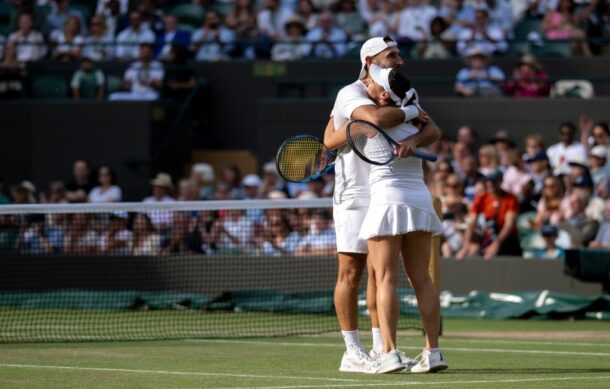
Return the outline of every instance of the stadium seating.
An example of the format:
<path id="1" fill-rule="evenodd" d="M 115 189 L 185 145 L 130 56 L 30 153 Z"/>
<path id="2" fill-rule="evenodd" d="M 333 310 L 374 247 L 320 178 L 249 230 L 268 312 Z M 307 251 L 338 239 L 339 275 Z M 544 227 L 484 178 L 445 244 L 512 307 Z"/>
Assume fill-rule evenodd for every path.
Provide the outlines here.
<path id="1" fill-rule="evenodd" d="M 32 83 L 32 93 L 34 98 L 39 99 L 62 99 L 68 97 L 68 87 L 64 79 L 54 76 L 39 76 L 34 79 Z"/>
<path id="2" fill-rule="evenodd" d="M 177 17 L 179 24 L 188 24 L 197 28 L 200 27 L 203 21 L 204 14 L 203 9 L 200 5 L 192 4 L 180 4 L 172 8 L 171 13 Z"/>

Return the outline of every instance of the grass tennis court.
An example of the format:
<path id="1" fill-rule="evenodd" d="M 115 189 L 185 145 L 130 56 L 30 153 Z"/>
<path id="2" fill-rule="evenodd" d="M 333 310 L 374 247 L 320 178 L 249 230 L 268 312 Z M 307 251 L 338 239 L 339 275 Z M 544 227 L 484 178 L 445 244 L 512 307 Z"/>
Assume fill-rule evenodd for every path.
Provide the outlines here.
<path id="1" fill-rule="evenodd" d="M 337 370 L 343 348 L 341 339 L 335 334 L 270 338 L 159 341 L 0 344 L 0 388 L 295 388 L 350 388 L 371 387 L 390 388 L 403 386 L 501 388 L 598 388 L 606 386 L 610 379 L 610 334 L 608 322 L 582 321 L 501 321 L 445 320 L 445 335 L 441 341 L 451 369 L 441 373 L 426 375 L 399 374 L 387 375 L 341 374 Z M 419 352 L 424 339 L 416 333 L 406 333 L 399 338 L 399 346 L 412 356 Z M 366 345 L 371 339 L 365 338 Z"/>

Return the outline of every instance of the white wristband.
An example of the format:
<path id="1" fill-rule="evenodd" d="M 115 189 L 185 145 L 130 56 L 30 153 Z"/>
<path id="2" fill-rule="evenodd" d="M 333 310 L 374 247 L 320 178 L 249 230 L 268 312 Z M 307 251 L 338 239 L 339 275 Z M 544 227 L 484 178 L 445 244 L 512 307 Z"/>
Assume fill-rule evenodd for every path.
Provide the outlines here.
<path id="1" fill-rule="evenodd" d="M 418 117 L 419 115 L 419 110 L 417 106 L 415 105 L 407 105 L 409 106 L 399 108 L 403 111 L 403 112 L 405 116 L 404 122 L 408 122 Z"/>

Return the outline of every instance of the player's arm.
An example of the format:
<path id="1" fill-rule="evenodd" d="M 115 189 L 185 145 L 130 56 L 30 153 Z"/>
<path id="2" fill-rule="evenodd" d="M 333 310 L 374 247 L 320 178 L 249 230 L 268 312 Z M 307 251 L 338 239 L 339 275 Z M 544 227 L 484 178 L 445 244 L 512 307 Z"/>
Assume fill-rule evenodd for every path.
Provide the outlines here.
<path id="1" fill-rule="evenodd" d="M 339 130 L 335 130 L 333 117 L 331 116 L 325 130 L 324 135 L 324 139 L 323 141 L 326 148 L 331 149 L 336 149 L 346 144 L 347 143 L 346 126 L 341 127 Z"/>
<path id="2" fill-rule="evenodd" d="M 396 151 L 399 158 L 404 158 L 413 155 L 417 147 L 425 147 L 439 140 L 441 136 L 440 130 L 434 121 L 425 113 L 424 117 L 425 123 L 419 132 L 416 134 L 407 138 L 399 143 L 400 147 Z"/>
<path id="3" fill-rule="evenodd" d="M 364 120 L 374 124 L 381 128 L 390 128 L 412 119 L 418 116 L 418 113 L 408 119 L 403 108 L 395 107 L 377 107 L 374 105 L 365 105 L 357 108 L 352 112 L 351 119 L 354 120 Z"/>

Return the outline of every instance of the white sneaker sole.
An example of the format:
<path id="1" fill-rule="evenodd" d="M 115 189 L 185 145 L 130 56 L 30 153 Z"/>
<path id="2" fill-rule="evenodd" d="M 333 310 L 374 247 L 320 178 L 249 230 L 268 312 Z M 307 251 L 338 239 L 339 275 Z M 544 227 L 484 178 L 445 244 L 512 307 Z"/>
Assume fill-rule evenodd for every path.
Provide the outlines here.
<path id="1" fill-rule="evenodd" d="M 341 365 L 339 369 L 340 372 L 351 373 L 365 373 L 367 372 L 365 368 L 358 368 L 350 366 L 347 366 Z"/>
<path id="2" fill-rule="evenodd" d="M 390 365 L 380 370 L 373 373 L 371 374 L 383 374 L 390 373 L 399 372 L 405 369 L 406 367 L 404 364 L 400 363 L 397 363 Z"/>
<path id="3" fill-rule="evenodd" d="M 431 367 L 429 370 L 425 371 L 415 371 L 411 370 L 410 372 L 414 374 L 437 373 L 435 372 L 438 372 L 444 370 L 448 368 L 448 365 L 436 365 L 438 366 Z"/>

